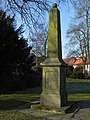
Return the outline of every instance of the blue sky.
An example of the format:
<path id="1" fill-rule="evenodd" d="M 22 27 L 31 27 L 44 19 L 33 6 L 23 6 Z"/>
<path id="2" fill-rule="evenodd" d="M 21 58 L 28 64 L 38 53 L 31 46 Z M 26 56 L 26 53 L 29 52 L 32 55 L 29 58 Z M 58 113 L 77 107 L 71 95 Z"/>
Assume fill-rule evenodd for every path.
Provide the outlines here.
<path id="1" fill-rule="evenodd" d="M 60 16 L 61 20 L 60 18 L 61 22 L 60 20 L 61 24 L 61 33 L 62 37 L 61 35 L 62 39 L 62 57 L 65 58 L 66 57 L 65 50 L 66 49 L 68 48 L 66 48 L 64 49 L 65 42 L 67 41 L 66 34 L 66 32 L 69 27 L 71 20 L 74 16 L 74 10 L 72 5 L 70 1 L 68 0 L 68 3 L 64 2 L 61 2 L 59 7 L 58 8 L 60 11 Z M 52 2 L 53 3 L 59 0 L 51 0 Z"/>
<path id="2" fill-rule="evenodd" d="M 64 4 L 63 2 L 61 6 L 60 4 L 61 7 L 59 7 L 60 13 L 61 23 L 61 27 L 62 41 L 62 55 L 64 59 L 66 55 L 65 52 L 64 46 L 65 44 L 66 39 L 67 40 L 66 36 L 66 32 L 70 24 L 70 22 L 72 18 L 74 15 L 74 11 L 72 5 L 69 3 L 70 4 L 66 3 Z M 24 33 L 25 38 L 28 38 L 28 31 L 25 30 L 25 35 Z M 18 25 L 20 25 L 20 20 L 19 22 L 20 17 L 19 19 L 20 16 L 17 16 L 18 21 L 17 22 Z M 49 14 L 48 13 L 48 15 L 49 15 Z M 47 18 L 48 18 L 48 17 L 47 16 Z"/>
<path id="3" fill-rule="evenodd" d="M 66 34 L 66 32 L 69 27 L 71 20 L 72 19 L 74 15 L 74 11 L 72 5 L 68 4 L 70 5 L 64 5 L 62 6 L 60 11 L 61 23 L 61 27 L 62 41 L 62 54 L 64 59 L 66 55 L 65 53 L 65 49 L 68 49 L 66 48 L 64 49 L 65 42 L 67 41 Z"/>
<path id="4" fill-rule="evenodd" d="M 64 48 L 65 41 L 67 40 L 66 36 L 66 32 L 70 24 L 70 22 L 74 14 L 74 11 L 71 4 L 69 3 L 71 2 L 66 3 L 62 2 L 61 3 L 59 7 L 60 12 L 61 14 L 60 13 L 61 21 L 61 27 L 62 41 L 62 52 L 63 58 L 66 56 Z M 21 22 L 22 23 L 19 15 L 16 16 L 17 22 L 17 26 L 20 26 Z M 25 35 L 24 33 L 25 38 L 28 38 L 28 32 L 26 28 L 25 31 Z M 53 4 L 56 0 L 51 0 Z M 0 6 L 2 9 L 3 7 L 2 5 L 2 7 Z"/>

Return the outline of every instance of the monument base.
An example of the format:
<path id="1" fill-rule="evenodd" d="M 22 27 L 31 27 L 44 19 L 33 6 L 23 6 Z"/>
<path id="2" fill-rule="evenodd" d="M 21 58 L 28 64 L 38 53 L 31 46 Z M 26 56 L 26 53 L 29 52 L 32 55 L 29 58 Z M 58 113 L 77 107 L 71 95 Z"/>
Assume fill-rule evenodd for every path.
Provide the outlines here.
<path id="1" fill-rule="evenodd" d="M 65 70 L 66 66 L 64 66 L 63 62 L 60 62 L 58 58 L 56 59 L 46 59 L 42 65 L 43 74 L 42 75 L 43 80 L 42 81 L 42 93 L 40 99 L 41 104 L 46 105 L 53 106 L 51 107 L 59 108 L 66 105 L 67 101 L 66 86 L 66 78 L 65 80 L 66 76 L 65 78 L 66 74 L 65 76 L 66 72 L 65 74 L 66 68 Z"/>
<path id="2" fill-rule="evenodd" d="M 50 106 L 55 108 L 59 108 L 67 104 L 65 103 L 67 102 L 65 97 L 63 103 L 63 104 L 62 106 L 61 99 L 63 99 L 61 95 L 60 97 L 60 94 L 48 94 L 42 93 L 40 98 L 40 102 L 41 104 Z"/>

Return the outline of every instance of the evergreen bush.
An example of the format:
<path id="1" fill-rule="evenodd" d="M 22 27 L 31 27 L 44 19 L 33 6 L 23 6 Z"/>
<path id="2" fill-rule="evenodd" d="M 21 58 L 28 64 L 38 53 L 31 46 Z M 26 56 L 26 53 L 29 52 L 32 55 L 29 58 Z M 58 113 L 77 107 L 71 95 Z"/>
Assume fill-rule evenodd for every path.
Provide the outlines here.
<path id="1" fill-rule="evenodd" d="M 75 78 L 82 79 L 84 77 L 83 72 L 83 67 L 81 66 L 77 66 L 79 67 L 76 67 L 73 71 L 72 77 Z"/>

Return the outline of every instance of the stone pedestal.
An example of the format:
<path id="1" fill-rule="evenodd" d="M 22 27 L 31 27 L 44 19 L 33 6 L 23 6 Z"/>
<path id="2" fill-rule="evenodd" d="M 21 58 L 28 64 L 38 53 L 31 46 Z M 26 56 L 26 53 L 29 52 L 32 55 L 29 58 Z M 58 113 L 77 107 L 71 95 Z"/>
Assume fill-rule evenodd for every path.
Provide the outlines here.
<path id="1" fill-rule="evenodd" d="M 66 105 L 67 100 L 66 89 L 66 64 L 63 62 L 62 57 L 61 41 L 61 37 L 60 22 L 60 13 L 58 9 L 57 10 L 57 6 L 55 3 L 50 11 L 49 18 L 48 41 L 47 55 L 47 59 L 42 63 L 41 62 L 42 70 L 42 79 L 43 77 L 42 84 L 42 92 L 40 98 L 40 100 L 41 104 L 46 105 L 48 105 L 56 108 L 60 108 L 62 106 Z"/>
<path id="2" fill-rule="evenodd" d="M 46 61 L 41 64 L 42 66 L 43 73 L 42 76 L 43 80 L 42 81 L 42 93 L 40 98 L 41 98 L 40 100 L 41 104 L 48 105 L 56 108 L 60 108 L 62 106 L 66 105 L 67 101 L 66 86 L 66 78 L 65 76 L 66 66 L 57 59 L 49 60 L 51 59 L 46 59 Z"/>

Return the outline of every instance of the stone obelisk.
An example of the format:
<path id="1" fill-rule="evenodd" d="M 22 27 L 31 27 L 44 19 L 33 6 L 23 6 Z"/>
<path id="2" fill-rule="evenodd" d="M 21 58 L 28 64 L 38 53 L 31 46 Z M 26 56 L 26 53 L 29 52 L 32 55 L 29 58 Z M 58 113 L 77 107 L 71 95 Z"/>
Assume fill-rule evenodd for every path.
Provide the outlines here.
<path id="1" fill-rule="evenodd" d="M 66 76 L 65 74 L 66 66 L 63 61 L 62 58 L 62 54 L 61 39 L 61 35 L 60 18 L 60 12 L 57 8 L 57 4 L 55 3 L 54 3 L 51 10 L 50 9 L 49 18 L 48 35 L 48 43 L 47 54 L 47 58 L 42 64 L 41 62 L 42 70 L 42 92 L 40 98 L 40 100 L 41 104 L 46 105 L 52 106 L 53 107 L 60 108 L 60 107 L 65 105 L 67 101 L 66 86 L 66 82 L 65 80 Z"/>

